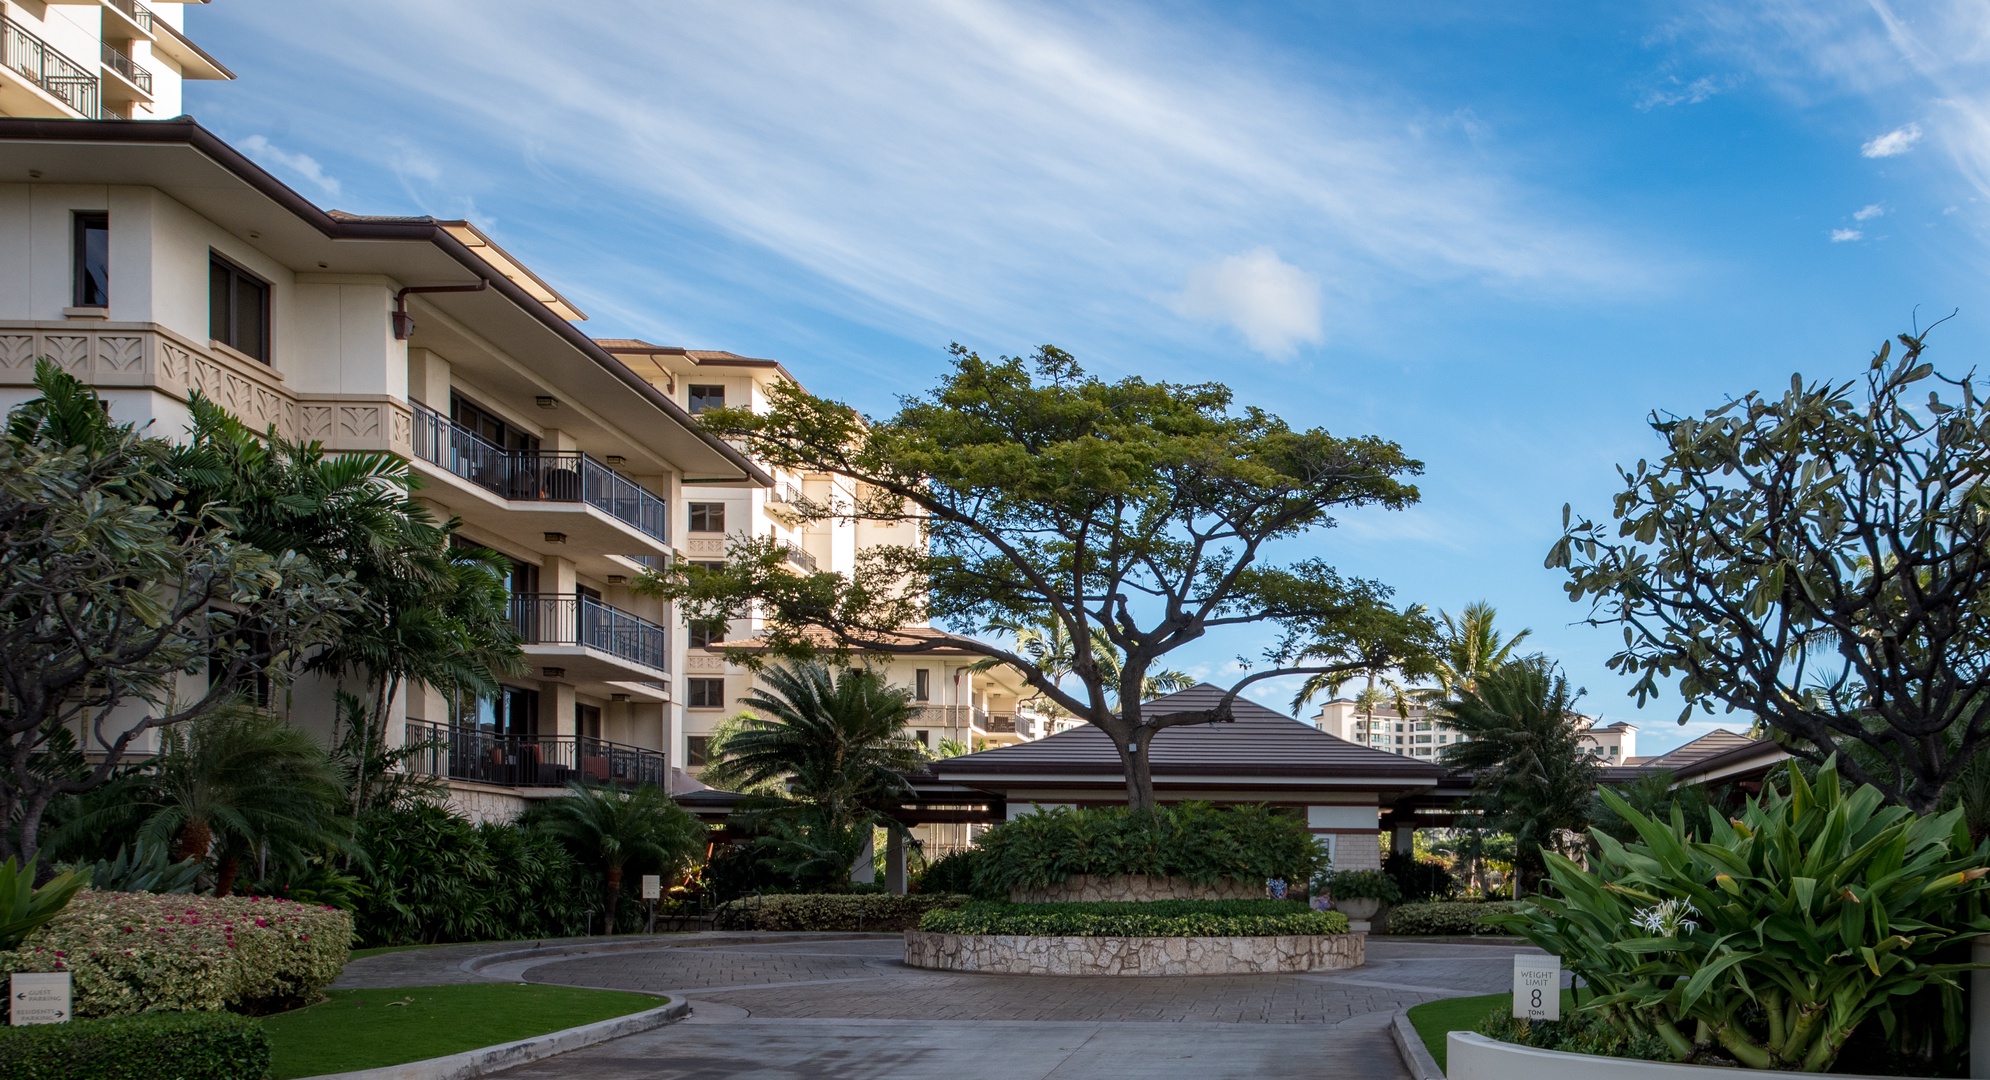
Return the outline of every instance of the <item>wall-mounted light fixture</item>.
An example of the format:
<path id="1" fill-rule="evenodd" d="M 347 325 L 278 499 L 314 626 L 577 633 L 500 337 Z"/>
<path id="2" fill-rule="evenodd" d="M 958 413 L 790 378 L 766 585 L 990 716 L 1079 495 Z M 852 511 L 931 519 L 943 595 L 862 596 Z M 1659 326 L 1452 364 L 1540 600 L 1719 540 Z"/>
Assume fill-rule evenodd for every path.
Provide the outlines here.
<path id="1" fill-rule="evenodd" d="M 622 455 L 606 455 L 604 459 L 607 464 L 612 467 L 620 467 L 626 464 L 626 458 Z"/>
<path id="2" fill-rule="evenodd" d="M 566 672 L 563 667 L 542 667 L 542 678 L 556 680 L 565 678 Z"/>
<path id="3" fill-rule="evenodd" d="M 561 403 L 558 398 L 550 395 L 540 395 L 535 398 L 535 402 L 539 408 L 547 410 L 555 410 L 559 408 Z"/>
<path id="4" fill-rule="evenodd" d="M 562 532 L 544 532 L 543 537 L 545 543 L 563 545 L 568 542 L 568 535 Z"/>
<path id="5" fill-rule="evenodd" d="M 612 586 L 619 586 L 626 585 L 628 581 L 628 576 L 620 574 L 611 574 L 606 576 L 606 583 Z"/>

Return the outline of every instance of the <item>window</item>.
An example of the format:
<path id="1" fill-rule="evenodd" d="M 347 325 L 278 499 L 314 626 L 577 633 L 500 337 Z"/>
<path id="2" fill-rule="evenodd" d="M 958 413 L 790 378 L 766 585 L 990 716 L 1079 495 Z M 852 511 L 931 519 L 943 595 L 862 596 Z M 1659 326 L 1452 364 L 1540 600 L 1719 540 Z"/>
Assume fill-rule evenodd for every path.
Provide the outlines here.
<path id="1" fill-rule="evenodd" d="M 687 766 L 691 768 L 700 768 L 708 763 L 708 755 L 711 736 L 687 736 Z"/>
<path id="2" fill-rule="evenodd" d="M 459 723 L 465 726 L 472 726 L 493 734 L 510 735 L 537 735 L 538 729 L 539 693 L 535 690 L 502 686 L 498 695 L 492 698 L 466 702 Z"/>
<path id="3" fill-rule="evenodd" d="M 688 390 L 688 411 L 694 415 L 713 408 L 722 408 L 725 404 L 725 389 L 723 385 L 689 385 Z"/>
<path id="4" fill-rule="evenodd" d="M 73 254 L 74 274 L 73 305 L 79 307 L 108 307 L 108 214 L 101 212 L 79 212 L 74 215 L 74 247 Z"/>
<path id="5" fill-rule="evenodd" d="M 931 670 L 923 669 L 915 669 L 914 691 L 913 698 L 918 701 L 929 701 L 931 697 Z"/>
<path id="6" fill-rule="evenodd" d="M 723 642 L 726 637 L 727 624 L 722 620 L 693 620 L 688 623 L 688 634 L 689 646 L 693 648 L 702 648 Z"/>
<path id="7" fill-rule="evenodd" d="M 725 680 L 721 678 L 689 678 L 687 682 L 688 698 L 688 708 L 725 708 Z"/>
<path id="8" fill-rule="evenodd" d="M 723 533 L 725 529 L 725 504 L 721 502 L 694 502 L 688 504 L 690 520 L 689 529 L 693 532 L 714 532 Z"/>
<path id="9" fill-rule="evenodd" d="M 500 449 L 510 451 L 536 451 L 541 447 L 539 438 L 507 422 L 491 411 L 457 394 L 451 393 L 451 421 L 458 426 L 470 431 Z"/>
<path id="10" fill-rule="evenodd" d="M 597 739 L 601 738 L 601 709 L 597 706 L 575 702 L 575 730 L 577 735 L 588 738 Z"/>
<path id="11" fill-rule="evenodd" d="M 269 289 L 266 283 L 218 256 L 210 256 L 210 337 L 266 364 L 269 360 Z"/>

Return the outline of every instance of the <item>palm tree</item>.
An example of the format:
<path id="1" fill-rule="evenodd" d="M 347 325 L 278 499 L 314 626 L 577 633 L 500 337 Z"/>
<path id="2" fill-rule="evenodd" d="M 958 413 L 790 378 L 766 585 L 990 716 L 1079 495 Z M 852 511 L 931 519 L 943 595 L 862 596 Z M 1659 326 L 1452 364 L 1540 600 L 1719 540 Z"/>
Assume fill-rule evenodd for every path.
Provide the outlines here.
<path id="1" fill-rule="evenodd" d="M 1589 802 L 1597 780 L 1594 760 L 1583 751 L 1579 718 L 1573 707 L 1578 695 L 1549 661 L 1539 658 L 1511 662 L 1476 679 L 1475 684 L 1436 706 L 1432 712 L 1467 738 L 1444 749 L 1444 764 L 1474 773 L 1476 800 L 1492 826 L 1512 834 L 1515 840 L 1516 897 L 1528 878 L 1537 879 L 1544 870 L 1543 848 L 1568 849 L 1589 821 Z"/>
<path id="2" fill-rule="evenodd" d="M 1440 612 L 1443 627 L 1432 673 L 1439 683 L 1435 698 L 1440 700 L 1474 688 L 1481 679 L 1514 661 L 1516 647 L 1532 634 L 1530 629 L 1521 629 L 1508 638 L 1501 635 L 1494 627 L 1495 610 L 1488 602 L 1478 601 L 1467 605 L 1456 619 L 1448 613 Z"/>
<path id="3" fill-rule="evenodd" d="M 163 733 L 161 750 L 151 764 L 145 792 L 149 811 L 138 833 L 138 841 L 172 849 L 174 860 L 215 858 L 215 895 L 230 895 L 244 857 L 259 854 L 281 865 L 299 866 L 311 856 L 343 847 L 347 835 L 335 825 L 342 792 L 337 774 L 324 750 L 305 732 L 273 716 L 239 706 Z"/>
<path id="4" fill-rule="evenodd" d="M 576 857 L 601 869 L 604 877 L 604 929 L 612 935 L 625 871 L 633 868 L 639 871 L 654 867 L 661 873 L 672 874 L 704 849 L 707 829 L 654 785 L 644 785 L 627 792 L 577 782 L 570 784 L 567 793 L 542 805 L 532 818 L 538 827 L 561 839 Z"/>
<path id="5" fill-rule="evenodd" d="M 778 781 L 792 798 L 812 805 L 824 826 L 841 831 L 870 826 L 880 819 L 880 811 L 909 792 L 903 773 L 917 768 L 924 758 L 922 747 L 904 733 L 913 708 L 907 691 L 888 685 L 876 671 L 811 662 L 773 664 L 760 673 L 760 684 L 742 702 L 758 715 L 746 719 L 722 747 L 724 768 L 747 788 Z"/>

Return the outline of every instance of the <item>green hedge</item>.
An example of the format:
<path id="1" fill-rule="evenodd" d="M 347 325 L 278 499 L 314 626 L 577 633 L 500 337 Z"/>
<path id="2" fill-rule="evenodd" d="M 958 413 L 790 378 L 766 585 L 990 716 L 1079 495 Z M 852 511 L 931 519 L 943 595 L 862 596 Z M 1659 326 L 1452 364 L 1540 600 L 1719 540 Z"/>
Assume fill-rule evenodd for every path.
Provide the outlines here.
<path id="1" fill-rule="evenodd" d="M 1511 901 L 1488 902 L 1432 902 L 1399 904 L 1388 909 L 1386 919 L 1387 934 L 1399 935 L 1462 936 L 1504 933 L 1499 929 L 1484 923 L 1484 918 L 1513 911 L 1516 905 Z"/>
<path id="2" fill-rule="evenodd" d="M 787 931 L 840 931 L 885 932 L 909 929 L 919 924 L 922 915 L 940 908 L 948 908 L 964 903 L 968 898 L 956 895 L 822 894 L 777 894 L 743 898 L 720 905 L 715 912 L 715 928 L 723 930 Z"/>
<path id="3" fill-rule="evenodd" d="M 21 1027 L 0 1027 L 0 1080 L 264 1080 L 272 1060 L 269 1041 L 256 1021 L 229 1012 L 157 1013 Z"/>
<path id="4" fill-rule="evenodd" d="M 1052 808 L 1019 817 L 994 828 L 977 840 L 981 855 L 974 875 L 978 893 L 1007 897 L 1013 888 L 1045 888 L 1082 873 L 1105 877 L 1128 875 L 1175 876 L 1201 883 L 1232 880 L 1256 884 L 1279 877 L 1300 889 L 1316 875 L 1325 858 L 1301 817 L 1253 805 L 1222 807 L 1193 802 L 1149 810 Z"/>
<path id="5" fill-rule="evenodd" d="M 1146 902 L 1053 903 L 1017 904 L 984 901 L 930 913 L 920 920 L 919 929 L 930 932 L 979 935 L 1217 937 L 1341 934 L 1349 931 L 1348 919 L 1339 912 L 1315 912 L 1302 902 L 1270 900 L 1218 901 L 1171 900 Z"/>

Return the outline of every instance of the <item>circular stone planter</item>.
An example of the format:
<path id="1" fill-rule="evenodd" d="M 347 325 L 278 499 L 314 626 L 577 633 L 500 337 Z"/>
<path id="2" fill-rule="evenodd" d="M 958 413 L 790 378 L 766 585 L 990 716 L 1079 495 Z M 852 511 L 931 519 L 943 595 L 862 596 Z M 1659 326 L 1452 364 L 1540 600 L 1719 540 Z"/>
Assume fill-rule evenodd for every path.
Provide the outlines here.
<path id="1" fill-rule="evenodd" d="M 943 934 L 912 930 L 906 932 L 905 964 L 929 969 L 1027 975 L 1128 976 L 1221 975 L 1288 973 L 1354 968 L 1364 963 L 1365 934 L 1240 937 L 1113 937 Z"/>

